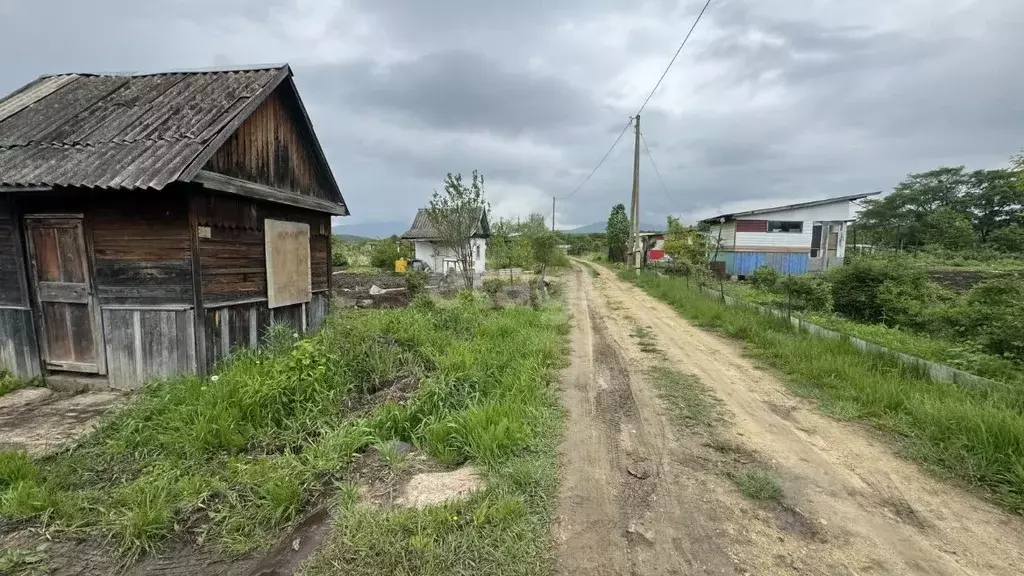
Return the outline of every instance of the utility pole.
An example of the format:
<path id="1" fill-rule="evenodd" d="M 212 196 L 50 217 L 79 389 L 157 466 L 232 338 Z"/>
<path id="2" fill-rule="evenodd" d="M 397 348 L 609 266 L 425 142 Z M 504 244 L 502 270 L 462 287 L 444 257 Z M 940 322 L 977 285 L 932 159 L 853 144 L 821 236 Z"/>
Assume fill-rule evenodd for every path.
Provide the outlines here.
<path id="1" fill-rule="evenodd" d="M 640 230 L 639 187 L 640 151 L 640 118 L 639 114 L 635 118 L 635 136 L 633 181 L 632 196 L 632 212 L 631 216 L 632 226 L 631 234 L 634 260 L 634 270 L 639 271 L 642 261 L 642 252 L 639 234 Z"/>
<path id="2" fill-rule="evenodd" d="M 554 232 L 555 230 L 555 207 L 556 199 L 553 195 L 552 202 L 552 216 L 551 231 Z"/>

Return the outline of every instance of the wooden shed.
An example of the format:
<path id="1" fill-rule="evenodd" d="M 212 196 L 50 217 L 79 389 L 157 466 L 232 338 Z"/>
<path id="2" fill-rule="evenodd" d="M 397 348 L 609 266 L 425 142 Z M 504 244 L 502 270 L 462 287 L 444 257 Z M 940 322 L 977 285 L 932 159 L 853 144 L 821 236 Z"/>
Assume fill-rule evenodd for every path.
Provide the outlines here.
<path id="1" fill-rule="evenodd" d="M 235 348 L 256 346 L 272 323 L 284 323 L 300 334 L 318 328 L 327 313 L 331 290 L 330 255 L 331 216 L 349 213 L 293 82 L 290 67 L 283 66 L 135 75 L 68 74 L 42 77 L 0 101 L 0 367 L 26 379 L 37 376 L 87 378 L 98 387 L 130 389 L 151 378 L 192 372 L 205 373 Z"/>

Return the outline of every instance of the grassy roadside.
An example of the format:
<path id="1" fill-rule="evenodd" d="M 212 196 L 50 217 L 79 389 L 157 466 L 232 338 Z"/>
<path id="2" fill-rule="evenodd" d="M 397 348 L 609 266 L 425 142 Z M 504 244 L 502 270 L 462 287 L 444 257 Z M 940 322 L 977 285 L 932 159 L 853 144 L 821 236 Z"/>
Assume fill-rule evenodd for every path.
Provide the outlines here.
<path id="1" fill-rule="evenodd" d="M 125 557 L 156 551 L 172 538 L 203 542 L 229 554 L 242 554 L 269 546 L 276 534 L 317 504 L 334 504 L 336 531 L 305 573 L 329 574 L 340 561 L 348 573 L 547 573 L 550 567 L 549 528 L 557 479 L 555 445 L 561 426 L 561 414 L 551 382 L 565 354 L 566 314 L 557 306 L 492 310 L 478 299 L 462 298 L 441 306 L 424 299 L 404 310 L 343 311 L 332 315 L 322 332 L 300 341 L 278 332 L 264 352 L 239 354 L 213 378 L 182 378 L 148 386 L 133 405 L 109 420 L 78 447 L 35 462 L 18 453 L 0 452 L 0 515 L 10 527 L 44 526 L 55 535 L 87 535 L 114 543 Z M 369 445 L 386 445 L 395 439 L 411 443 L 445 465 L 474 464 L 483 472 L 489 486 L 468 501 L 422 511 L 383 511 L 355 505 L 348 466 Z M 419 384 L 407 399 L 373 404 L 371 394 L 405 387 L 410 380 Z"/>
<path id="2" fill-rule="evenodd" d="M 838 417 L 861 420 L 898 437 L 904 454 L 940 473 L 978 487 L 1011 511 L 1024 514 L 1024 393 L 1024 388 L 1004 385 L 972 388 L 932 382 L 915 370 L 906 368 L 884 355 L 863 355 L 847 342 L 815 338 L 793 329 L 787 321 L 727 306 L 686 285 L 685 280 L 648 274 L 634 277 L 632 273 L 622 273 L 621 279 L 633 282 L 653 296 L 662 299 L 698 325 L 714 329 L 746 342 L 748 353 L 785 373 L 794 392 L 820 401 L 821 410 Z"/>
<path id="3" fill-rule="evenodd" d="M 992 380 L 1024 386 L 1024 367 L 1012 360 L 982 351 L 963 343 L 957 343 L 941 338 L 907 331 L 878 324 L 866 324 L 847 319 L 835 314 L 804 312 L 792 314 L 823 327 L 910 355 L 957 368 Z M 745 284 L 726 281 L 724 288 L 727 294 L 745 301 L 775 308 L 779 307 L 778 297 Z"/>

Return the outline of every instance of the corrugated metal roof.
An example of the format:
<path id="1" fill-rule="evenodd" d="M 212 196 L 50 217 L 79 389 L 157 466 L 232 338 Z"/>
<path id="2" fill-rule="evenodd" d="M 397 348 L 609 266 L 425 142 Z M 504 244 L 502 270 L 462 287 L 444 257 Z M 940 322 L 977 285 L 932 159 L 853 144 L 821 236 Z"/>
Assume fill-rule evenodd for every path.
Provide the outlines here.
<path id="1" fill-rule="evenodd" d="M 850 202 L 872 196 L 881 194 L 880 190 L 875 192 L 861 193 L 812 201 L 781 206 L 731 213 L 723 214 L 704 219 L 700 222 L 715 224 L 722 220 L 731 220 L 738 217 L 762 214 L 792 209 L 812 207 L 828 204 L 843 202 Z"/>
<path id="2" fill-rule="evenodd" d="M 161 188 L 178 179 L 196 158 L 222 133 L 253 99 L 260 98 L 273 89 L 283 73 L 291 74 L 286 65 L 266 68 L 132 75 L 90 75 L 72 74 L 44 77 L 0 101 L 0 186 L 81 186 L 115 188 Z"/>
<path id="3" fill-rule="evenodd" d="M 430 219 L 427 209 L 419 209 L 409 230 L 402 234 L 401 238 L 412 240 L 435 240 L 440 237 Z M 475 237 L 490 237 L 490 231 L 485 209 L 479 208 L 479 214 L 470 236 Z"/>

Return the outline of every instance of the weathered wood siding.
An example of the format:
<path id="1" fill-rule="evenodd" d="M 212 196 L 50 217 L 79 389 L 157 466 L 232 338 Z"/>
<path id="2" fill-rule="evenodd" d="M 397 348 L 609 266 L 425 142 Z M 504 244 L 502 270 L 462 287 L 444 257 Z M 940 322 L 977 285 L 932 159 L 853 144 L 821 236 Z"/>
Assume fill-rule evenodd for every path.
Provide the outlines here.
<path id="1" fill-rule="evenodd" d="M 84 215 L 85 232 L 94 271 L 94 281 L 101 305 L 118 304 L 158 305 L 167 304 L 189 304 L 193 302 L 187 200 L 182 187 L 176 187 L 157 193 L 135 191 L 124 193 L 108 192 L 100 193 L 72 190 L 62 194 L 23 195 L 19 200 L 20 211 L 24 214 L 78 213 Z"/>
<path id="2" fill-rule="evenodd" d="M 170 309 L 135 309 L 107 307 L 103 309 L 103 315 L 109 386 L 118 389 L 135 389 L 146 381 L 195 372 L 196 368 L 194 336 L 194 314 L 192 308 Z"/>
<path id="3" fill-rule="evenodd" d="M 290 87 L 282 85 L 251 115 L 216 153 L 205 166 L 207 170 L 307 196 L 330 200 L 341 200 L 332 197 L 330 179 L 320 168 L 315 156 L 311 151 L 313 137 L 302 119 L 294 97 L 289 93 Z"/>
<path id="4" fill-rule="evenodd" d="M 329 312 L 330 294 L 325 291 L 312 294 L 312 301 L 306 305 L 306 328 L 307 332 L 311 332 L 319 330 L 322 326 Z"/>
<path id="5" fill-rule="evenodd" d="M 40 362 L 38 345 L 31 310 L 26 308 L 0 307 L 0 370 L 6 370 L 23 379 L 30 379 L 40 375 Z"/>
<path id="6" fill-rule="evenodd" d="M 24 271 L 18 221 L 10 198 L 0 195 L 0 305 L 28 307 L 28 295 L 23 283 L 23 277 Z"/>
<path id="7" fill-rule="evenodd" d="M 207 194 L 196 202 L 198 225 L 209 229 L 209 237 L 199 236 L 203 301 L 212 304 L 266 297 L 266 261 L 264 239 L 264 220 L 271 219 L 307 223 L 310 227 L 310 251 L 312 278 L 312 290 L 326 290 L 329 286 L 330 267 L 328 253 L 330 238 L 330 217 L 326 214 L 225 195 Z"/>

